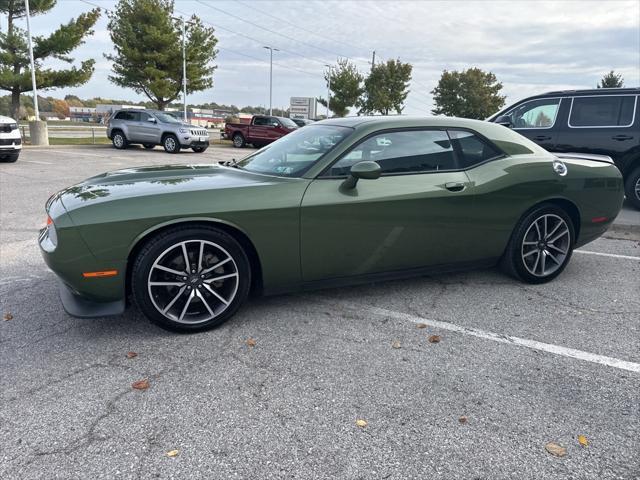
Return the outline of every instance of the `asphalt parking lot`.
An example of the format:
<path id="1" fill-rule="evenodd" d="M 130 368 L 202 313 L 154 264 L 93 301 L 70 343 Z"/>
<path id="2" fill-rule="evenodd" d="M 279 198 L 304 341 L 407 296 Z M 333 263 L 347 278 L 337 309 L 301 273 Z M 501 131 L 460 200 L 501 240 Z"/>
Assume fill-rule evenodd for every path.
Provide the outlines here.
<path id="1" fill-rule="evenodd" d="M 216 330 L 196 335 L 175 335 L 155 327 L 133 309 L 118 317 L 86 320 L 69 317 L 59 304 L 56 280 L 41 259 L 35 237 L 45 218 L 44 203 L 54 191 L 103 171 L 148 164 L 210 162 L 237 157 L 241 152 L 228 147 L 213 147 L 203 154 L 186 153 L 170 156 L 158 149 L 67 148 L 26 148 L 17 164 L 0 164 L 0 343 L 1 347 L 0 478 L 247 478 L 256 479 L 279 478 L 605 479 L 636 479 L 640 477 L 640 248 L 640 213 L 625 209 L 625 225 L 577 251 L 563 275 L 547 285 L 533 286 L 518 283 L 493 269 L 251 300 L 231 321 Z M 563 457 L 554 456 L 544 448 L 550 441 L 567 449 Z M 132 389 L 132 382 L 148 380 L 147 390 Z"/>

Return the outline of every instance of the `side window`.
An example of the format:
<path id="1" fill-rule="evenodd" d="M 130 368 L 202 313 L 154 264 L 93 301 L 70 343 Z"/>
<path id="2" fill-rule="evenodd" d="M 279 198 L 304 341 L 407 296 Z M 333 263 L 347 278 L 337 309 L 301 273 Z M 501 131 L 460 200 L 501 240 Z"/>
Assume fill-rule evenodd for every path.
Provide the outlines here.
<path id="1" fill-rule="evenodd" d="M 540 99 L 527 102 L 515 108 L 506 114 L 511 116 L 513 128 L 549 128 L 553 126 L 560 103 L 560 99 L 557 98 L 553 99 Z"/>
<path id="2" fill-rule="evenodd" d="M 130 113 L 123 111 L 121 111 L 116 114 L 115 119 L 122 120 L 129 120 L 128 115 Z"/>
<path id="3" fill-rule="evenodd" d="M 143 122 L 147 122 L 152 118 L 149 114 L 144 112 L 140 112 L 139 114 L 140 116 L 140 120 Z"/>
<path id="4" fill-rule="evenodd" d="M 502 155 L 502 152 L 493 147 L 471 132 L 459 130 L 449 130 L 448 132 L 453 146 L 459 159 L 459 168 L 468 168 L 488 160 Z"/>
<path id="5" fill-rule="evenodd" d="M 361 161 L 376 161 L 380 166 L 383 174 L 419 173 L 432 171 L 451 170 L 456 168 L 453 150 L 447 132 L 440 130 L 410 130 L 406 131 L 381 133 L 370 137 L 358 145 L 336 163 L 326 172 L 324 176 L 344 176 L 348 174 L 352 165 Z"/>
<path id="6" fill-rule="evenodd" d="M 266 117 L 257 117 L 256 119 L 255 117 L 254 124 L 256 126 L 263 126 L 268 124 L 268 118 Z"/>
<path id="7" fill-rule="evenodd" d="M 620 126 L 630 126 L 633 121 L 633 116 L 636 96 L 617 96 L 605 95 L 607 96 L 589 97 L 574 97 L 572 101 L 571 113 L 569 120 L 569 126 L 574 127 L 597 127 Z"/>

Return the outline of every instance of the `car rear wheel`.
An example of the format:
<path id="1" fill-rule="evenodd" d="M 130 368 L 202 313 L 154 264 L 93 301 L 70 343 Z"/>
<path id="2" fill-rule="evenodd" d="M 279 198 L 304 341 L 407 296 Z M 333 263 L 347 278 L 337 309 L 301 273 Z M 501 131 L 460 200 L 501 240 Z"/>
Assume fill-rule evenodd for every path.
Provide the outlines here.
<path id="1" fill-rule="evenodd" d="M 508 273 L 524 282 L 536 284 L 551 281 L 563 271 L 571 257 L 575 240 L 574 229 L 571 219 L 564 210 L 554 205 L 546 204 L 538 207 L 523 217 L 515 228 L 502 260 L 502 267 Z"/>
<path id="2" fill-rule="evenodd" d="M 120 131 L 117 131 L 112 134 L 112 142 L 113 146 L 117 149 L 123 149 L 127 148 L 128 144 L 128 142 L 124 134 Z"/>
<path id="3" fill-rule="evenodd" d="M 625 193 L 626 197 L 635 208 L 640 209 L 640 167 L 633 170 L 626 180 L 625 185 Z"/>
<path id="4" fill-rule="evenodd" d="M 143 146 L 144 148 L 149 150 L 154 148 L 155 146 L 155 144 L 143 144 Z"/>
<path id="5" fill-rule="evenodd" d="M 202 152 L 206 151 L 207 147 L 192 147 L 192 150 L 197 153 L 204 153 Z"/>
<path id="6" fill-rule="evenodd" d="M 150 241 L 139 253 L 132 269 L 132 293 L 138 307 L 150 320 L 165 329 L 182 332 L 194 332 L 206 330 L 218 326 L 230 318 L 247 298 L 251 281 L 251 272 L 248 259 L 243 249 L 235 239 L 226 233 L 211 227 L 179 227 L 161 234 Z"/>
<path id="7" fill-rule="evenodd" d="M 237 133 L 232 137 L 233 146 L 237 148 L 241 148 L 245 146 L 246 142 L 245 143 L 245 139 L 242 134 L 238 133 Z"/>
<path id="8" fill-rule="evenodd" d="M 176 136 L 172 134 L 169 134 L 164 137 L 163 142 L 163 146 L 165 151 L 169 153 L 177 153 L 180 151 L 180 147 L 179 142 Z"/>

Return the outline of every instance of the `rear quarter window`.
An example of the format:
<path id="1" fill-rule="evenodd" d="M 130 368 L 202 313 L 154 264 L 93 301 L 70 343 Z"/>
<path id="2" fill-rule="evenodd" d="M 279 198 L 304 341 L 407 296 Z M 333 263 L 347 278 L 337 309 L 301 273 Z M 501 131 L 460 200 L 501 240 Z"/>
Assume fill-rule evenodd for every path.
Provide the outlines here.
<path id="1" fill-rule="evenodd" d="M 630 126 L 633 120 L 636 98 L 635 96 L 623 96 L 605 95 L 607 96 L 587 97 L 573 97 L 572 102 L 569 123 L 569 127 L 603 127 Z"/>

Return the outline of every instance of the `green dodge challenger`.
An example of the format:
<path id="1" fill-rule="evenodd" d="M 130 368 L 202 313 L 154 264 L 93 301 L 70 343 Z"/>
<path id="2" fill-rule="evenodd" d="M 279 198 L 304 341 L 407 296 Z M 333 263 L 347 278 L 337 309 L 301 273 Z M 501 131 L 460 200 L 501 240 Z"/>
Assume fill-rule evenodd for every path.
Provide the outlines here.
<path id="1" fill-rule="evenodd" d="M 46 262 L 61 279 L 60 289 L 63 306 L 70 315 L 85 317 L 121 314 L 131 297 L 147 317 L 164 328 L 180 331 L 196 331 L 214 327 L 231 317 L 252 292 L 267 294 L 382 280 L 435 272 L 500 264 L 507 273 L 527 283 L 545 283 L 560 274 L 569 261 L 573 250 L 603 235 L 623 206 L 623 177 L 608 157 L 565 154 L 557 157 L 515 132 L 497 124 L 453 118 L 357 117 L 322 121 L 296 131 L 242 159 L 222 165 L 174 165 L 125 169 L 99 175 L 53 195 L 46 204 L 47 222 L 38 239 Z"/>

